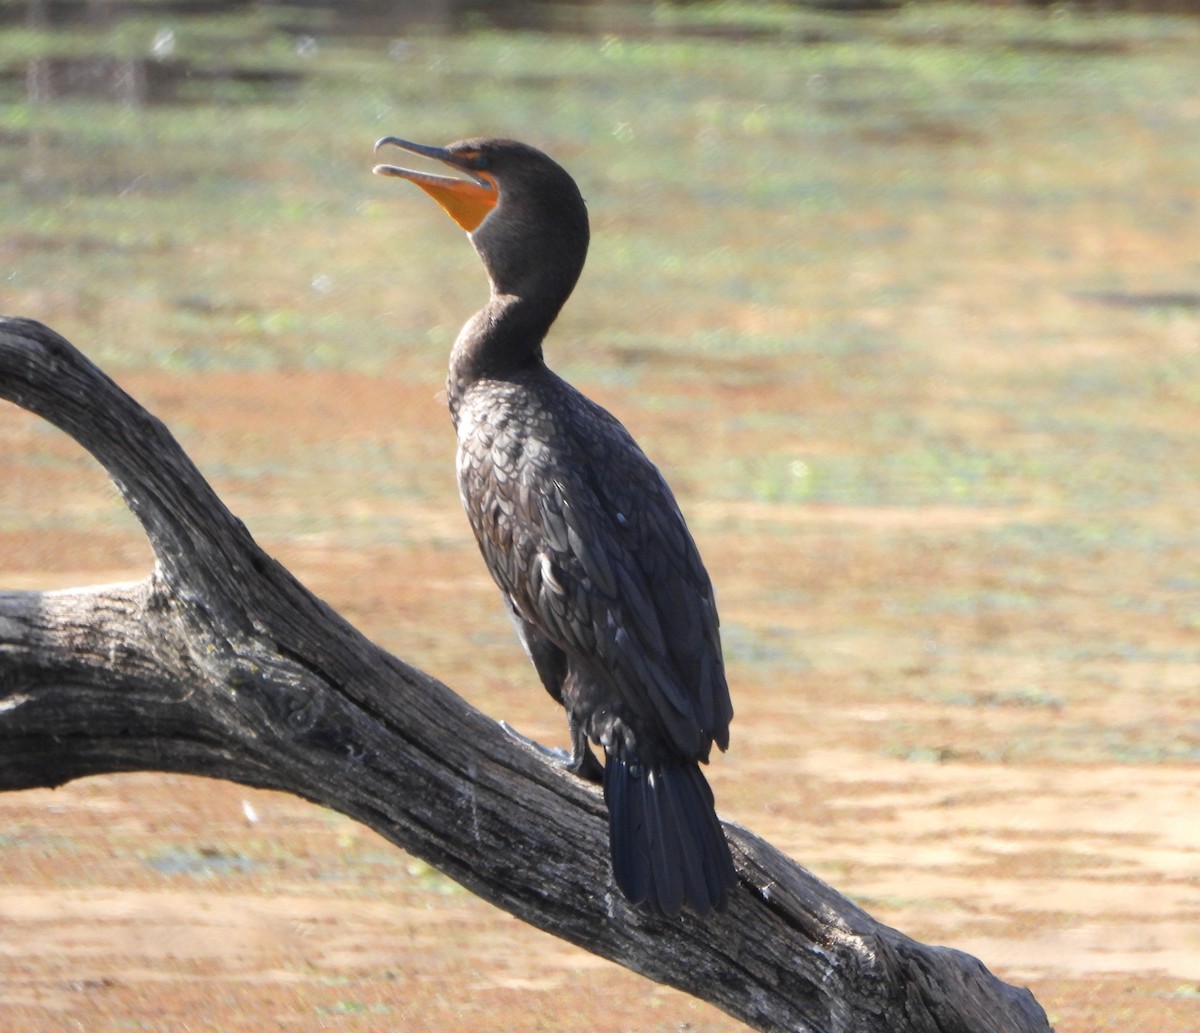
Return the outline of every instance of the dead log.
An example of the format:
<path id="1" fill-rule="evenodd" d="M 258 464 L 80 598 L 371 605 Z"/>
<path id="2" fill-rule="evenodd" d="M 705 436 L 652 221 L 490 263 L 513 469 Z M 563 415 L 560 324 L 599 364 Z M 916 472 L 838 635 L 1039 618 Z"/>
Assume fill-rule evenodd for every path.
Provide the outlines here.
<path id="1" fill-rule="evenodd" d="M 708 919 L 663 920 L 630 908 L 611 884 L 603 803 L 598 790 L 549 764 L 443 685 L 372 644 L 261 549 L 208 485 L 165 427 L 61 336 L 31 320 L 0 319 L 0 395 L 67 432 L 104 466 L 144 528 L 157 559 L 154 571 L 141 582 L 62 591 L 0 593 L 0 791 L 55 786 L 92 773 L 151 770 L 201 775 L 295 793 L 354 817 L 492 903 L 533 925 L 651 978 L 702 998 L 756 1029 L 841 1033 L 1047 1033 L 1047 1017 L 1028 990 L 1000 982 L 977 959 L 952 949 L 924 945 L 882 924 L 765 842 L 737 826 L 726 824 L 740 879 L 726 912 Z"/>

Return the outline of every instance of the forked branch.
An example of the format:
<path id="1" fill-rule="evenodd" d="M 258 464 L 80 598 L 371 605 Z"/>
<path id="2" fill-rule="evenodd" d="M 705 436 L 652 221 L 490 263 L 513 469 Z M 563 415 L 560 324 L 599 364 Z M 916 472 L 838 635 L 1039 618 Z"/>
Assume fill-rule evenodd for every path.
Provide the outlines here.
<path id="1" fill-rule="evenodd" d="M 0 319 L 0 395 L 69 433 L 105 467 L 145 529 L 158 563 L 141 582 L 58 592 L 0 592 L 0 791 L 55 785 L 92 773 L 143 770 L 174 771 L 290 791 L 352 816 L 499 907 L 534 925 L 658 981 L 703 998 L 756 1029 L 841 1033 L 1046 1033 L 1046 1016 L 1028 991 L 1006 985 L 968 954 L 921 944 L 881 924 L 751 832 L 726 824 L 740 879 L 726 912 L 708 919 L 665 920 L 631 909 L 611 886 L 603 804 L 598 791 L 529 751 L 443 685 L 372 644 L 262 551 L 208 485 L 166 429 L 62 337 L 32 320 Z"/>

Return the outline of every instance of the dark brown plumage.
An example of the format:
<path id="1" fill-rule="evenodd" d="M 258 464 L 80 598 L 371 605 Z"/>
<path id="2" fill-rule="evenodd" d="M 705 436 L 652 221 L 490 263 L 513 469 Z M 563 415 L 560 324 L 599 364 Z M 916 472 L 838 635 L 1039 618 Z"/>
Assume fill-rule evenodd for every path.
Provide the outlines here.
<path id="1" fill-rule="evenodd" d="M 519 142 L 484 137 L 434 149 L 388 137 L 380 142 L 437 159 L 466 175 L 452 178 L 385 165 L 375 171 L 412 180 L 432 195 L 469 233 L 493 287 L 488 303 L 466 323 L 452 350 L 447 394 L 458 437 L 458 474 L 461 497 L 481 550 L 544 686 L 566 709 L 574 743 L 570 769 L 603 782 L 610 815 L 610 841 L 615 881 L 630 900 L 672 917 L 687 906 L 700 915 L 721 907 L 737 878 L 701 767 L 714 743 L 725 750 L 732 711 L 724 672 L 712 586 L 672 494 L 662 476 L 619 422 L 548 369 L 543 360 L 542 340 L 574 286 L 585 260 L 589 235 L 586 208 L 572 177 L 542 152 Z M 588 745 L 588 739 L 605 749 L 603 772 Z"/>

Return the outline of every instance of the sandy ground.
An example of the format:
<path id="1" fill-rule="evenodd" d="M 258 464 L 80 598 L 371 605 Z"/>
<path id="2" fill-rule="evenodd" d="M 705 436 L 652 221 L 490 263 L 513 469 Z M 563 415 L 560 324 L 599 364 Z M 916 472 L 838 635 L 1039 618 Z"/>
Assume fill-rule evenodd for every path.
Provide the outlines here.
<path id="1" fill-rule="evenodd" d="M 1115 631 L 1086 589 L 1055 590 L 1061 572 L 1048 568 L 1038 594 L 1046 603 L 1026 608 L 947 607 L 932 645 L 918 600 L 1005 580 L 1010 557 L 982 555 L 978 536 L 1005 524 L 1037 522 L 1038 513 L 944 507 L 921 510 L 754 506 L 695 499 L 692 519 L 722 595 L 737 710 L 731 753 L 713 763 L 712 780 L 722 814 L 762 834 L 879 917 L 915 937 L 972 952 L 1006 980 L 1030 986 L 1062 1033 L 1182 1033 L 1200 1028 L 1200 788 L 1196 766 L 1161 749 L 1148 760 L 1115 759 L 1102 748 L 1110 733 L 1133 745 L 1194 720 L 1192 667 L 1169 649 L 1170 627 L 1144 632 L 1162 648 L 1148 658 L 1056 657 L 1054 642 L 1103 641 Z M 290 797 L 221 783 L 145 774 L 90 779 L 61 788 L 0 795 L 0 1028 L 38 1033 L 63 1030 L 727 1030 L 741 1027 L 712 1009 L 543 935 L 492 909 L 348 819 Z M 306 583 L 379 641 L 436 674 L 484 709 L 547 741 L 562 741 L 561 719 L 528 672 L 475 555 L 448 481 L 429 499 L 293 484 L 285 461 L 277 477 L 215 480 L 232 507 Z M 142 576 L 149 552 L 106 481 L 75 449 L 14 410 L 0 424 L 6 479 L 26 522 L 9 521 L 0 540 L 0 584 L 13 589 L 60 587 Z M 203 467 L 228 447 L 287 454 L 288 411 L 336 423 L 344 442 L 379 426 L 388 394 L 367 378 L 300 377 L 253 411 L 242 400 L 262 397 L 267 378 L 231 376 L 188 385 L 148 376 L 126 380 L 151 409 L 167 410 Z M 435 398 L 388 415 L 394 434 L 449 462 L 449 435 Z M 271 533 L 282 512 L 328 510 L 333 529 Z M 362 543 L 382 519 L 400 544 Z"/>
<path id="2" fill-rule="evenodd" d="M 11 1030 L 223 1029 L 739 1029 L 710 1008 L 536 932 L 476 900 L 348 820 L 286 796 L 173 777 L 139 775 L 88 780 L 55 792 L 14 793 L 1 798 L 0 1013 Z M 919 767 L 846 750 L 811 753 L 796 765 L 786 805 L 756 827 L 892 924 L 922 938 L 972 952 L 1009 981 L 1031 986 L 1060 1030 L 1192 1030 L 1197 1020 L 1198 911 L 1194 872 L 1200 844 L 1193 772 L 1165 768 L 1145 779 L 1097 769 L 944 764 Z M 806 827 L 799 798 L 812 801 L 822 820 Z M 736 798 L 726 778 L 717 789 Z"/>

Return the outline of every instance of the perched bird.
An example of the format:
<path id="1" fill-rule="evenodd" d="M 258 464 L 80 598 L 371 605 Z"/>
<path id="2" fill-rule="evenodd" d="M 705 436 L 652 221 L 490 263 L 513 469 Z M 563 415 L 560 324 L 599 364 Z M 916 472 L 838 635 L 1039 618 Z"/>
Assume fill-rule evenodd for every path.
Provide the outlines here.
<path id="1" fill-rule="evenodd" d="M 702 916 L 722 907 L 737 876 L 700 762 L 707 762 L 712 744 L 726 750 L 732 709 L 724 671 L 712 585 L 678 507 L 663 477 L 616 418 L 549 370 L 543 359 L 543 339 L 577 282 L 590 241 L 586 206 L 572 177 L 544 153 L 517 140 L 474 138 L 435 148 L 388 136 L 377 143 L 437 160 L 459 174 L 447 176 L 384 164 L 373 171 L 410 180 L 431 195 L 468 234 L 490 278 L 490 299 L 464 324 L 451 353 L 446 392 L 458 439 L 457 468 L 461 498 L 482 553 L 545 689 L 567 710 L 573 748 L 567 767 L 581 776 L 604 782 L 614 879 L 629 901 L 673 918 L 685 907 Z M 604 747 L 603 770 L 588 742 Z"/>

